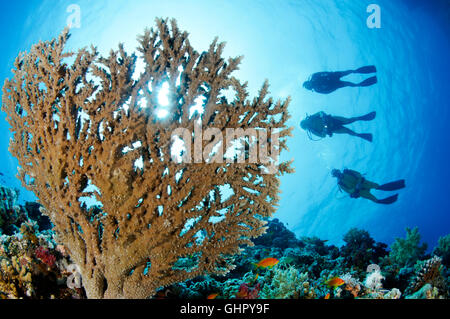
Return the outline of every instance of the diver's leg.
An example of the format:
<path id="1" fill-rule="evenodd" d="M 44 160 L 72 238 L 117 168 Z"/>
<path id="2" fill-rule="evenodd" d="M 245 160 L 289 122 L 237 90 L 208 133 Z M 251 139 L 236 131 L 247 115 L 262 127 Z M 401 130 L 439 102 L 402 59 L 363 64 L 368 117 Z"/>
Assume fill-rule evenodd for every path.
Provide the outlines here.
<path id="1" fill-rule="evenodd" d="M 391 191 L 400 189 L 405 187 L 405 180 L 403 179 L 401 180 L 400 180 L 384 184 L 377 187 L 378 190 Z"/>
<path id="2" fill-rule="evenodd" d="M 367 79 L 366 79 L 358 84 L 357 86 L 364 87 L 370 86 L 376 84 L 377 82 L 377 78 L 378 77 L 375 76 L 371 77 Z"/>
<path id="3" fill-rule="evenodd" d="M 370 121 L 374 119 L 375 119 L 376 115 L 376 112 L 374 111 L 372 112 L 371 112 L 365 115 L 357 117 L 351 118 L 354 119 L 356 121 Z"/>
<path id="4" fill-rule="evenodd" d="M 358 118 L 349 118 L 338 116 L 332 116 L 332 120 L 335 121 L 341 125 L 343 125 L 350 124 L 358 120 L 356 119 Z"/>
<path id="5" fill-rule="evenodd" d="M 379 184 L 372 182 L 368 180 L 364 179 L 364 189 L 369 189 L 367 190 L 374 189 L 378 189 L 379 185 Z"/>
<path id="6" fill-rule="evenodd" d="M 361 74 L 375 73 L 377 71 L 375 66 L 373 65 L 369 65 L 371 66 L 367 66 L 361 67 L 355 70 L 354 73 L 363 73 Z"/>
<path id="7" fill-rule="evenodd" d="M 378 199 L 372 194 L 371 194 L 369 190 L 364 189 L 359 192 L 361 197 L 368 199 L 376 203 L 381 204 L 391 204 L 397 201 L 398 197 L 398 194 L 382 199 Z"/>
<path id="8" fill-rule="evenodd" d="M 340 77 L 342 77 L 350 74 L 355 73 L 365 74 L 374 73 L 377 71 L 375 66 L 374 65 L 370 65 L 368 66 L 360 67 L 360 68 L 353 70 L 342 71 L 332 72 L 334 73 Z"/>
<path id="9" fill-rule="evenodd" d="M 372 194 L 371 195 L 370 190 L 366 189 L 362 189 L 359 193 L 360 196 L 364 198 L 368 199 L 376 203 L 378 203 L 378 199 Z"/>
<path id="10" fill-rule="evenodd" d="M 337 76 L 339 78 L 346 76 L 355 72 L 355 70 L 348 70 L 346 71 L 339 71 L 333 72 L 333 75 Z"/>
<path id="11" fill-rule="evenodd" d="M 377 203 L 382 204 L 391 204 L 397 201 L 398 197 L 398 194 L 395 194 L 395 195 L 379 200 L 377 200 Z"/>
<path id="12" fill-rule="evenodd" d="M 343 125 L 350 124 L 356 121 L 368 121 L 373 120 L 376 116 L 376 112 L 371 112 L 367 114 L 362 116 L 357 117 L 353 117 L 349 118 L 338 116 L 332 116 L 332 120 L 336 121 L 340 124 Z"/>
<path id="13" fill-rule="evenodd" d="M 350 135 L 359 137 L 371 142 L 372 142 L 373 138 L 372 134 L 368 133 L 357 133 L 348 128 L 342 126 L 340 127 L 339 127 L 334 130 L 333 129 L 333 133 L 342 134 L 348 134 Z"/>
<path id="14" fill-rule="evenodd" d="M 337 81 L 330 82 L 329 86 L 332 87 L 333 91 L 344 87 L 357 87 L 360 85 L 347 81 L 335 80 Z"/>

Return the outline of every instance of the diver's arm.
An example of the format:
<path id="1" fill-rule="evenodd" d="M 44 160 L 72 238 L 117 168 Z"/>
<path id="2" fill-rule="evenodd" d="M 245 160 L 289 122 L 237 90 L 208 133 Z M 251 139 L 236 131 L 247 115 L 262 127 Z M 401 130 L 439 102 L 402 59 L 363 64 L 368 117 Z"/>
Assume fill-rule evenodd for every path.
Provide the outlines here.
<path id="1" fill-rule="evenodd" d="M 338 183 L 339 188 L 349 194 L 352 194 L 354 191 L 354 189 L 351 189 L 347 187 L 346 186 L 344 183 Z"/>

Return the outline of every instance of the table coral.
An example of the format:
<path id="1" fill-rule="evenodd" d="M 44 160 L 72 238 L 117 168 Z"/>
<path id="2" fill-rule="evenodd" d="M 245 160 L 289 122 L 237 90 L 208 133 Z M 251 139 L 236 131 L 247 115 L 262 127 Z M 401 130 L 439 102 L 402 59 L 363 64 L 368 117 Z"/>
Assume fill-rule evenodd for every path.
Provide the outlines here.
<path id="1" fill-rule="evenodd" d="M 5 81 L 3 89 L 3 107 L 13 135 L 9 150 L 20 162 L 19 176 L 24 186 L 35 193 L 54 225 L 54 230 L 74 261 L 79 265 L 88 298 L 144 298 L 153 295 L 157 288 L 198 276 L 206 272 L 224 274 L 233 268 L 226 257 L 240 252 L 240 248 L 265 231 L 265 218 L 272 214 L 278 201 L 279 174 L 293 171 L 287 162 L 278 163 L 278 153 L 287 148 L 286 139 L 292 129 L 286 128 L 288 100 L 275 102 L 268 95 L 267 80 L 254 99 L 249 99 L 246 85 L 230 75 L 238 68 L 241 58 L 222 59 L 224 44 L 214 40 L 207 51 L 199 53 L 190 45 L 187 32 L 180 31 L 175 22 L 158 19 L 156 28 L 147 30 L 139 38 L 140 61 L 144 67 L 142 74 L 135 73 L 137 56 L 126 53 L 122 45 L 107 57 L 100 57 L 95 47 L 80 49 L 77 53 L 63 52 L 69 36 L 67 29 L 56 39 L 35 44 L 30 52 L 21 54 L 16 60 L 13 78 Z M 230 159 L 227 152 L 212 151 L 218 144 L 216 137 L 227 133 L 230 127 L 246 134 L 232 140 L 244 146 Z M 157 99 L 163 87 L 167 88 L 168 108 L 164 119 L 157 116 L 162 107 Z M 190 255 L 195 264 L 189 269 L 173 268 L 177 261 Z M 254 142 L 249 132 L 258 132 L 259 159 L 255 161 Z M 98 202 L 101 209 L 92 209 L 85 204 L 86 198 Z M 185 151 L 173 154 L 175 141 L 181 141 Z M 203 112 L 190 112 L 198 100 L 202 101 Z M 74 62 L 69 66 L 65 60 L 74 57 Z M 223 194 L 223 188 L 230 190 L 230 197 Z M 235 94 L 231 97 L 227 95 L 228 90 Z"/>

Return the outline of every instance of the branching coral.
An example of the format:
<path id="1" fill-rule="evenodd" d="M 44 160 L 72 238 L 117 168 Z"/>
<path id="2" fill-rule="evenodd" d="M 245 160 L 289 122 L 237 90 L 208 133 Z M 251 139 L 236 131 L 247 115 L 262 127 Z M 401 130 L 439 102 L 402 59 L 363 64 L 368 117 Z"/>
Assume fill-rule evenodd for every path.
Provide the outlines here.
<path id="1" fill-rule="evenodd" d="M 51 220 L 58 237 L 80 268 L 88 298 L 142 298 L 151 296 L 158 287 L 195 277 L 206 272 L 224 274 L 232 267 L 226 256 L 240 252 L 239 247 L 265 231 L 263 218 L 273 213 L 278 200 L 279 174 L 291 171 L 288 163 L 277 163 L 279 151 L 286 149 L 286 138 L 291 132 L 286 126 L 288 100 L 275 102 L 268 96 L 268 83 L 264 84 L 256 98 L 249 100 L 246 86 L 230 75 L 237 68 L 241 58 L 231 58 L 226 61 L 221 57 L 224 45 L 214 40 L 207 51 L 200 54 L 191 47 L 186 32 L 181 32 L 175 23 L 157 19 L 157 29 L 147 30 L 138 40 L 144 72 L 135 74 L 136 56 L 127 54 L 121 45 L 106 58 L 99 57 L 95 48 L 80 50 L 76 53 L 62 53 L 69 36 L 67 31 L 52 41 L 39 43 L 16 59 L 13 79 L 6 81 L 3 90 L 3 107 L 13 134 L 10 151 L 20 162 L 19 176 L 25 187 L 36 194 Z M 232 139 L 244 147 L 233 157 L 227 157 L 229 144 L 216 139 L 218 135 L 225 135 L 229 128 L 258 133 L 257 140 L 260 147 L 259 161 L 254 161 L 254 139 L 248 136 Z M 163 87 L 167 87 L 167 97 L 170 108 L 165 118 L 158 117 L 161 106 L 158 99 Z M 196 262 L 190 269 L 173 268 L 177 261 L 187 257 Z M 90 209 L 82 202 L 87 197 L 101 203 L 101 209 Z M 183 141 L 183 153 L 173 157 L 175 141 Z M 202 112 L 192 112 L 192 106 L 202 100 Z M 232 99 L 224 94 L 230 89 L 236 93 Z M 69 66 L 64 60 L 75 56 L 73 64 Z M 225 147 L 224 153 L 217 150 L 216 146 Z"/>

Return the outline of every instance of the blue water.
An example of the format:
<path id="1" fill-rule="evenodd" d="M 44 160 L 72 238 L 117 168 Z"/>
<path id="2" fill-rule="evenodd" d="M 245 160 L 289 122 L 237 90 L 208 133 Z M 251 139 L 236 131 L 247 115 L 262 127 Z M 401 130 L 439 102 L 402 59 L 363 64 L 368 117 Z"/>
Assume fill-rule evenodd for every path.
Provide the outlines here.
<path id="1" fill-rule="evenodd" d="M 71 12 L 66 11 L 69 5 L 76 4 L 81 10 L 80 28 L 73 28 L 69 50 L 95 44 L 103 55 L 122 41 L 129 52 L 136 48 L 136 35 L 153 26 L 155 17 L 172 17 L 177 19 L 180 28 L 189 32 L 191 44 L 199 51 L 206 49 L 215 36 L 226 43 L 225 56 L 245 55 L 236 77 L 248 81 L 251 94 L 255 94 L 266 77 L 270 82 L 271 94 L 277 98 L 292 97 L 290 125 L 295 128 L 289 142 L 290 151 L 284 155 L 284 159 L 294 159 L 295 174 L 282 177 L 280 206 L 275 215 L 299 236 L 314 235 L 336 244 L 341 244 L 342 235 L 352 227 L 367 229 L 377 241 L 392 242 L 395 237 L 404 237 L 406 227 L 418 226 L 424 240 L 433 247 L 439 237 L 448 234 L 450 229 L 450 195 L 448 183 L 450 179 L 449 90 L 449 1 L 353 0 L 257 0 L 123 1 L 89 1 L 24 0 L 11 2 L 2 1 L 1 15 L 2 41 L 0 78 L 9 77 L 13 61 L 19 51 L 28 50 L 33 43 L 55 37 L 66 24 Z M 381 183 L 406 178 L 407 188 L 400 191 L 399 202 L 389 206 L 381 206 L 362 199 L 351 199 L 339 192 L 329 170 L 344 167 L 352 168 L 366 174 L 368 179 Z M 356 123 L 352 126 L 356 131 L 374 133 L 374 143 L 369 143 L 354 137 L 339 135 L 316 142 L 310 141 L 298 124 L 306 113 L 312 114 L 320 110 L 336 115 L 351 116 L 377 111 L 377 119 L 371 122 Z M 366 88 L 343 88 L 327 96 L 302 89 L 301 84 L 310 74 L 319 71 L 352 69 L 369 64 L 377 65 L 379 84 Z M 0 126 L 0 144 L 2 155 L 0 184 L 21 187 L 15 176 L 17 163 L 7 152 L 9 136 L 8 126 L 1 113 Z M 366 23 L 369 14 L 366 9 L 373 2 L 381 8 L 381 28 L 369 29 Z M 31 200 L 35 197 L 23 189 L 21 200 Z M 350 76 L 349 80 L 359 81 L 358 76 Z"/>

